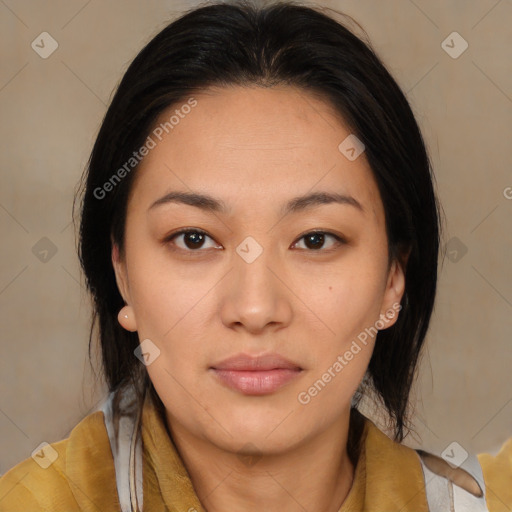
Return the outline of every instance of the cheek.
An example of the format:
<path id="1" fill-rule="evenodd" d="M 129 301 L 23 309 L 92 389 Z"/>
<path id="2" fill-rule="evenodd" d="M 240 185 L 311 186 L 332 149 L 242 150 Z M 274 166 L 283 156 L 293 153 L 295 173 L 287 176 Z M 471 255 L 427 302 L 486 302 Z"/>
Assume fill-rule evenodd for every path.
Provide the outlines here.
<path id="1" fill-rule="evenodd" d="M 133 255 L 129 270 L 131 295 L 136 317 L 139 340 L 149 339 L 159 348 L 161 356 L 147 368 L 152 379 L 172 385 L 171 374 L 181 382 L 192 376 L 191 372 L 200 371 L 205 357 L 204 333 L 208 331 L 207 320 L 210 316 L 212 305 L 208 294 L 215 282 L 212 271 L 208 276 L 199 275 L 183 265 L 171 265 L 168 258 L 158 255 L 151 257 L 149 251 L 142 251 Z"/>
<path id="2" fill-rule="evenodd" d="M 207 305 L 207 300 L 204 300 L 209 288 L 208 283 L 190 282 L 194 280 L 180 278 L 172 274 L 166 275 L 158 273 L 153 277 L 148 269 L 135 285 L 133 295 L 139 336 L 153 338 L 163 344 L 169 344 L 177 335 L 182 336 L 186 333 L 187 340 L 192 343 L 196 334 L 205 329 L 203 323 L 206 316 L 204 310 Z"/>
<path id="3" fill-rule="evenodd" d="M 301 390 L 318 410 L 318 414 L 325 415 L 325 410 L 338 411 L 341 405 L 348 406 L 366 371 L 373 352 L 376 330 L 375 323 L 379 318 L 382 296 L 382 276 L 376 265 L 371 272 L 371 266 L 365 266 L 362 272 L 363 262 L 359 260 L 361 273 L 354 269 L 340 272 L 322 286 L 317 288 L 317 299 L 316 306 L 320 312 L 323 323 L 327 328 L 322 327 L 323 335 L 317 334 L 315 362 L 305 388 Z M 316 300 L 313 294 L 311 300 Z"/>
<path id="4" fill-rule="evenodd" d="M 347 340 L 347 336 L 355 336 L 362 330 L 374 324 L 379 317 L 384 293 L 386 276 L 385 267 L 379 260 L 369 257 L 362 257 L 354 253 L 354 257 L 348 258 L 340 266 L 319 282 L 317 286 L 310 286 L 310 300 L 314 303 L 322 318 L 339 339 Z"/>
<path id="5" fill-rule="evenodd" d="M 147 232 L 138 226 L 133 226 L 131 233 L 127 233 L 127 265 L 130 287 L 130 293 L 136 317 L 140 339 L 149 338 L 161 339 L 181 326 L 200 299 L 207 292 L 209 283 L 192 271 L 190 265 L 173 263 L 165 249 Z"/>

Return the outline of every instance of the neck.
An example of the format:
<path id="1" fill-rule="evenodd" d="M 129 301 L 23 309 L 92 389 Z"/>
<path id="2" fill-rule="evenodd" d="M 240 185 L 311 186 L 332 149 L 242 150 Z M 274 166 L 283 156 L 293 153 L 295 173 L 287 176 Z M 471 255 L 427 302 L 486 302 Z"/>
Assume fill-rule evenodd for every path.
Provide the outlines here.
<path id="1" fill-rule="evenodd" d="M 346 498 L 351 488 L 358 456 L 357 436 L 360 431 L 361 417 L 355 410 L 351 415 L 348 411 L 346 415 L 313 438 L 279 454 L 244 454 L 229 452 L 191 434 L 166 416 L 167 424 L 175 445 L 186 467 L 198 497 L 207 512 L 219 512 L 227 510 L 252 510 L 256 508 L 272 512 L 286 510 L 290 512 L 301 512 L 308 510 L 327 512 L 337 512 Z"/>

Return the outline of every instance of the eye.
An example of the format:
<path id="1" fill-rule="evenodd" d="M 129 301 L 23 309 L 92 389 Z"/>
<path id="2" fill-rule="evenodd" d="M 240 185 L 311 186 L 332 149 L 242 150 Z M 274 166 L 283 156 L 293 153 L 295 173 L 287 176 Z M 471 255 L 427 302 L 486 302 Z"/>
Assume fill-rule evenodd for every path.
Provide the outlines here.
<path id="1" fill-rule="evenodd" d="M 213 240 L 207 233 L 201 230 L 197 229 L 183 229 L 166 238 L 165 242 L 171 242 L 175 245 L 180 249 L 187 251 L 196 251 L 200 249 L 204 248 L 205 240 L 208 239 Z M 176 240 L 180 240 L 181 237 L 181 244 L 174 241 Z M 216 247 L 215 245 L 211 247 Z"/>
<path id="2" fill-rule="evenodd" d="M 305 249 L 309 249 L 314 251 L 318 251 L 322 249 L 327 250 L 332 249 L 337 246 L 346 243 L 341 237 L 336 235 L 332 233 L 321 231 L 312 231 L 301 236 L 299 239 L 300 240 L 304 239 Z M 334 239 L 334 243 L 333 243 L 327 248 L 323 247 L 326 237 L 329 238 Z M 297 242 L 293 245 L 295 245 L 299 242 Z"/>
<path id="3" fill-rule="evenodd" d="M 204 242 L 208 239 L 213 242 L 213 240 L 204 230 L 185 228 L 167 237 L 163 242 L 167 243 L 171 242 L 181 250 L 189 252 L 198 252 L 199 249 L 220 248 L 214 244 L 206 247 Z M 347 242 L 339 236 L 325 231 L 312 231 L 302 235 L 291 247 L 295 247 L 303 238 L 305 247 L 299 247 L 300 250 L 304 249 L 318 252 L 323 249 L 327 251 Z M 330 238 L 333 242 L 328 247 L 324 247 L 326 240 Z"/>

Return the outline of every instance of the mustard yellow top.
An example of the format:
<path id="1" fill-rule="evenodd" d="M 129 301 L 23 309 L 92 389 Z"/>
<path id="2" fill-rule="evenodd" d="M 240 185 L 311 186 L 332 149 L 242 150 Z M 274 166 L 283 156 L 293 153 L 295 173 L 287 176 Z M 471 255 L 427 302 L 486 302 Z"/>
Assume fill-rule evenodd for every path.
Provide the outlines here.
<path id="1" fill-rule="evenodd" d="M 117 494 L 114 465 L 102 411 L 97 411 L 84 418 L 71 432 L 69 438 L 50 444 L 59 457 L 45 470 L 30 457 L 15 466 L 0 478 L 0 512 L 62 511 L 107 512 L 120 510 Z M 413 449 L 392 441 L 369 419 L 365 418 L 361 452 L 356 467 L 353 485 L 339 512 L 369 511 L 374 512 L 428 512 L 423 475 L 418 455 Z M 154 512 L 165 511 L 186 512 L 195 508 L 197 512 L 204 512 L 195 492 L 187 471 L 167 431 L 163 419 L 151 401 L 146 401 L 143 411 L 143 503 L 145 511 Z M 497 455 L 478 454 L 486 486 L 486 496 L 489 512 L 503 512 L 512 510 L 512 438 L 510 438 Z"/>

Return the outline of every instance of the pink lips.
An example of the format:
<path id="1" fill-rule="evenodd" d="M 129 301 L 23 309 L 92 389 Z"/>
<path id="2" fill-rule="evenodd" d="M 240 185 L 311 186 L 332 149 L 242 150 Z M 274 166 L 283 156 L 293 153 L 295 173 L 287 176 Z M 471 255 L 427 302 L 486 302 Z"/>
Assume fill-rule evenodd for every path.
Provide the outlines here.
<path id="1" fill-rule="evenodd" d="M 225 360 L 211 367 L 215 374 L 223 384 L 244 394 L 249 395 L 262 395 L 269 394 L 277 390 L 299 375 L 302 370 L 298 365 L 274 353 L 258 357 L 254 357 L 244 354 L 240 354 Z"/>

